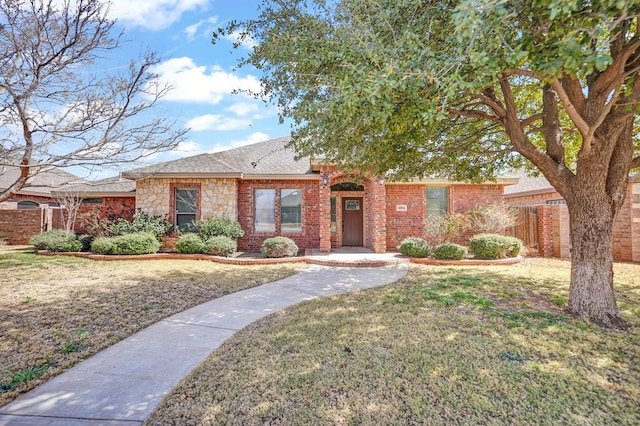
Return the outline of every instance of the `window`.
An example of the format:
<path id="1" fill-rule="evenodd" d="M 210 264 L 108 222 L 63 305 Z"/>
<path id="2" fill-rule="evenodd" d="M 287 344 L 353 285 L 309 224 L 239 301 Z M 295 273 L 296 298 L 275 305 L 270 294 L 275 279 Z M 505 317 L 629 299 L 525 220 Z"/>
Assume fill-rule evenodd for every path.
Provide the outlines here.
<path id="1" fill-rule="evenodd" d="M 337 230 L 337 210 L 336 205 L 337 201 L 337 197 L 333 196 L 330 199 L 330 205 L 331 211 L 330 209 L 331 232 L 336 232 Z"/>
<path id="2" fill-rule="evenodd" d="M 178 229 L 183 230 L 190 229 L 191 223 L 197 219 L 197 204 L 198 190 L 194 188 L 175 188 L 175 224 Z"/>
<path id="3" fill-rule="evenodd" d="M 449 198 L 448 191 L 448 187 L 427 187 L 426 192 L 426 198 L 427 216 L 440 216 L 444 215 L 448 213 Z"/>
<path id="4" fill-rule="evenodd" d="M 40 205 L 38 203 L 31 201 L 19 201 L 17 204 L 17 208 L 22 210 L 23 209 L 39 209 Z"/>
<path id="5" fill-rule="evenodd" d="M 302 220 L 301 216 L 302 196 L 302 189 L 281 189 L 280 192 L 281 227 L 281 232 L 285 233 L 300 232 L 302 231 Z"/>
<path id="6" fill-rule="evenodd" d="M 275 201 L 276 193 L 275 189 L 255 189 L 254 194 L 254 224 L 256 232 L 275 232 Z"/>
<path id="7" fill-rule="evenodd" d="M 102 198 L 84 198 L 81 200 L 81 204 L 91 205 L 102 204 Z"/>

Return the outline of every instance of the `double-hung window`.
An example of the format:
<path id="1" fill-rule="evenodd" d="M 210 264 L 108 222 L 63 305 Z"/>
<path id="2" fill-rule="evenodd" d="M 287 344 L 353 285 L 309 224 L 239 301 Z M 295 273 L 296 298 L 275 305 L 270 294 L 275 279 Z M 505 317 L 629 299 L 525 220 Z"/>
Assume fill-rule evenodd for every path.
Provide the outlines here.
<path id="1" fill-rule="evenodd" d="M 442 216 L 448 213 L 449 209 L 449 194 L 448 187 L 444 186 L 429 186 L 426 190 L 426 204 L 427 216 Z"/>
<path id="2" fill-rule="evenodd" d="M 280 189 L 280 206 L 281 216 L 280 214 L 281 230 L 282 233 L 294 233 L 302 231 L 302 189 Z"/>
<path id="3" fill-rule="evenodd" d="M 275 232 L 275 211 L 276 189 L 255 189 L 254 194 L 254 222 L 255 232 Z"/>
<path id="4" fill-rule="evenodd" d="M 178 229 L 183 230 L 190 229 L 191 223 L 197 219 L 197 198 L 198 196 L 196 188 L 175 188 L 175 224 Z"/>

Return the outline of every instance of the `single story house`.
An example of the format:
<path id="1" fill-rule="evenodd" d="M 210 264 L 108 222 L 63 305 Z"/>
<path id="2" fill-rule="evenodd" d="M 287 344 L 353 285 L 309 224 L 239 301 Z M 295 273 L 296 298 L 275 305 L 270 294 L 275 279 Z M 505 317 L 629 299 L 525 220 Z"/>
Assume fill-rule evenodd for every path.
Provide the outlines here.
<path id="1" fill-rule="evenodd" d="M 551 185 L 544 176 L 532 177 L 522 174 L 517 184 L 505 187 L 504 199 L 507 204 L 514 206 L 527 208 L 534 213 L 537 218 L 538 238 L 538 251 L 540 256 L 569 258 L 571 254 L 570 233 L 570 219 L 565 200 Z M 625 201 L 614 224 L 613 239 L 614 260 L 640 262 L 640 173 L 632 173 L 630 177 Z"/>
<path id="2" fill-rule="evenodd" d="M 0 240 L 13 244 L 26 244 L 31 236 L 55 227 L 55 212 L 59 205 L 52 192 L 67 184 L 85 182 L 85 180 L 58 168 L 51 168 L 41 171 L 27 181 L 27 184 L 8 199 L 0 203 Z M 20 170 L 18 166 L 10 165 L 0 165 L 0 190 L 4 190 L 10 187 L 20 175 Z"/>
<path id="3" fill-rule="evenodd" d="M 426 215 L 466 211 L 474 206 L 502 202 L 504 186 L 517 183 L 515 178 L 503 178 L 491 183 L 473 184 L 437 179 L 396 182 L 377 177 L 348 174 L 329 164 L 309 158 L 297 158 L 294 151 L 285 146 L 291 139 L 284 137 L 220 152 L 203 154 L 127 171 L 123 176 L 136 182 L 135 207 L 153 215 L 167 215 L 178 228 L 196 219 L 224 215 L 238 220 L 246 234 L 239 241 L 239 249 L 246 251 L 258 250 L 266 238 L 281 235 L 293 239 L 301 249 L 319 249 L 325 253 L 342 246 L 366 247 L 376 252 L 393 251 L 406 236 L 423 235 Z"/>

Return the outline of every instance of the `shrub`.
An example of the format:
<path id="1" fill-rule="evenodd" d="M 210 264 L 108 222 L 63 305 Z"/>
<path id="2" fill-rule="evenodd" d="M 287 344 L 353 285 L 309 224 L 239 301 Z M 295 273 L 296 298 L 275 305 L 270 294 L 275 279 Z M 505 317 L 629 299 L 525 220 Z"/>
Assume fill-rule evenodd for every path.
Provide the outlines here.
<path id="1" fill-rule="evenodd" d="M 100 237 L 95 239 L 91 247 L 94 252 L 101 254 L 128 255 L 146 254 L 157 253 L 161 245 L 154 234 L 149 232 L 134 233 L 122 235 L 115 237 Z"/>
<path id="2" fill-rule="evenodd" d="M 95 253 L 106 255 L 113 254 L 114 245 L 113 241 L 115 237 L 97 237 L 92 241 L 91 246 L 91 251 Z"/>
<path id="3" fill-rule="evenodd" d="M 121 235 L 117 237 L 113 237 L 114 241 L 114 247 L 113 254 L 127 255 L 146 254 L 157 253 L 161 246 L 155 234 L 150 232 L 140 232 L 129 234 Z"/>
<path id="4" fill-rule="evenodd" d="M 522 242 L 518 239 L 514 237 L 510 237 L 497 234 L 480 234 L 473 237 L 470 242 L 470 245 L 475 257 L 483 259 L 498 259 L 508 257 L 514 257 L 518 255 L 522 247 Z"/>
<path id="5" fill-rule="evenodd" d="M 198 220 L 194 223 L 196 232 L 204 242 L 212 237 L 219 236 L 225 236 L 235 240 L 237 240 L 245 234 L 238 222 L 225 216 L 220 217 L 216 217 Z"/>
<path id="6" fill-rule="evenodd" d="M 199 236 L 193 233 L 188 233 L 183 235 L 182 235 L 176 244 L 176 250 L 178 253 L 189 254 L 204 253 L 206 250 L 206 245 Z"/>
<path id="7" fill-rule="evenodd" d="M 523 246 L 522 240 L 512 236 L 505 236 L 507 244 L 507 249 L 506 253 L 507 257 L 515 257 L 519 255 L 522 250 Z"/>
<path id="8" fill-rule="evenodd" d="M 490 204 L 473 208 L 468 212 L 470 228 L 475 233 L 501 233 L 510 228 L 516 225 L 518 217 L 518 212 L 515 208 L 508 206 L 503 203 L 497 204 Z"/>
<path id="9" fill-rule="evenodd" d="M 457 241 L 469 228 L 468 219 L 466 215 L 458 213 L 449 213 L 442 216 L 435 216 L 437 215 L 428 216 L 425 222 L 425 238 L 430 246 L 435 246 L 447 242 Z"/>
<path id="10" fill-rule="evenodd" d="M 230 256 L 237 251 L 237 241 L 229 237 L 222 235 L 212 237 L 205 242 L 206 252 L 213 255 L 229 257 Z"/>
<path id="11" fill-rule="evenodd" d="M 468 250 L 466 247 L 453 243 L 445 243 L 437 246 L 433 251 L 433 255 L 436 259 L 445 260 L 459 260 L 465 258 L 468 254 Z"/>
<path id="12" fill-rule="evenodd" d="M 424 239 L 417 237 L 408 237 L 403 240 L 398 247 L 398 250 L 403 254 L 412 257 L 417 257 L 421 258 L 428 257 L 430 253 L 430 248 L 428 244 Z"/>
<path id="13" fill-rule="evenodd" d="M 295 242 L 287 237 L 275 237 L 266 239 L 263 243 L 261 250 L 262 253 L 265 257 L 272 258 L 289 257 L 297 255 L 299 249 Z"/>
<path id="14" fill-rule="evenodd" d="M 90 235 L 85 234 L 79 236 L 78 239 L 81 243 L 82 247 L 81 251 L 85 252 L 90 251 L 92 242 L 93 242 L 94 238 L 94 237 Z"/>
<path id="15" fill-rule="evenodd" d="M 120 219 L 111 226 L 111 232 L 115 235 L 122 235 L 138 233 L 151 233 L 159 241 L 161 237 L 169 234 L 173 230 L 173 226 L 167 218 L 159 215 L 150 215 L 139 210 L 134 215 L 132 220 L 128 221 L 124 219 Z"/>
<path id="16" fill-rule="evenodd" d="M 82 247 L 82 243 L 77 239 L 74 233 L 67 234 L 64 230 L 51 230 L 31 237 L 29 242 L 39 250 L 48 250 L 54 252 L 70 252 L 81 251 Z"/>

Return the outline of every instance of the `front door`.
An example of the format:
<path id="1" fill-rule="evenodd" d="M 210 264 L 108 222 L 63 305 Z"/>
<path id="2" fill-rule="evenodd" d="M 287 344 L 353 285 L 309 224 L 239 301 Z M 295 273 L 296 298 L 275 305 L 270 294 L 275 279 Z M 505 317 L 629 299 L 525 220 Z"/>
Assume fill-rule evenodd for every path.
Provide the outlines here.
<path id="1" fill-rule="evenodd" d="M 346 197 L 341 200 L 343 200 L 342 213 L 343 226 L 342 245 L 345 246 L 363 246 L 363 197 Z"/>

